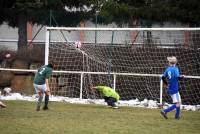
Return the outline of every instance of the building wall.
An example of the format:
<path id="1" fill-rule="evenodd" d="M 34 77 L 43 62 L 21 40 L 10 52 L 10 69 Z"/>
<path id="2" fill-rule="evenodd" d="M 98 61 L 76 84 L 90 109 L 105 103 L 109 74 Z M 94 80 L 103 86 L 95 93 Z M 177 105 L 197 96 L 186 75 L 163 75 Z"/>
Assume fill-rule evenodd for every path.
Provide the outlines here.
<path id="1" fill-rule="evenodd" d="M 17 48 L 16 42 L 18 38 L 18 28 L 14 28 L 10 27 L 5 23 L 4 22 L 1 26 L 0 24 L 0 49 L 3 48 L 7 48 L 12 50 L 16 50 Z"/>
<path id="2" fill-rule="evenodd" d="M 116 44 L 138 43 L 144 43 L 145 38 L 147 38 L 147 33 L 143 32 L 132 31 L 130 32 L 118 31 L 120 32 L 114 32 L 114 36 L 112 37 L 113 34 L 112 31 L 104 31 L 95 33 L 94 31 L 87 32 L 73 31 L 64 31 L 62 32 L 58 31 L 56 32 L 52 32 L 51 35 L 51 41 L 62 41 L 62 42 L 66 40 L 71 42 L 80 41 L 86 42 L 89 43 L 95 43 L 95 35 L 96 37 L 96 43 L 110 43 L 112 42 Z M 3 23 L 0 27 L 0 48 L 5 48 L 13 50 L 17 50 L 18 30 L 18 28 L 14 28 L 10 27 L 5 23 Z M 156 44 L 157 43 L 163 44 L 171 42 L 171 43 L 184 41 L 183 36 L 184 38 L 184 33 L 177 32 L 175 33 L 165 32 L 167 33 L 159 32 L 152 32 L 152 38 Z M 37 34 L 33 41 L 36 42 L 44 43 L 45 41 L 45 25 L 43 28 L 41 25 L 33 25 L 31 34 L 32 38 Z M 179 23 L 174 24 L 166 22 L 164 25 L 155 24 L 151 27 L 182 27 L 184 26 Z M 98 24 L 97 27 L 108 27 L 112 28 L 117 27 L 117 25 L 113 23 L 108 25 Z M 95 24 L 89 21 L 86 21 L 84 25 L 86 27 L 95 27 Z M 37 33 L 41 27 L 42 27 L 42 28 L 38 34 Z M 123 27 L 127 27 L 126 25 Z M 65 38 L 63 36 L 64 34 Z M 137 35 L 137 40 L 136 38 Z"/>

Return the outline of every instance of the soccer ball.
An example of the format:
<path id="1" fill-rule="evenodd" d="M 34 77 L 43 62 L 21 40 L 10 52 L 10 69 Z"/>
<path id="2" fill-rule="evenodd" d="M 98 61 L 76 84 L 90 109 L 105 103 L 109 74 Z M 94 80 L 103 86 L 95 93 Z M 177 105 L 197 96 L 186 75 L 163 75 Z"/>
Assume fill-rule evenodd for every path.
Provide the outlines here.
<path id="1" fill-rule="evenodd" d="M 5 58 L 10 58 L 11 56 L 11 54 L 9 53 L 5 55 Z"/>
<path id="2" fill-rule="evenodd" d="M 80 41 L 79 41 L 75 42 L 76 49 L 77 48 L 81 48 L 82 44 Z"/>

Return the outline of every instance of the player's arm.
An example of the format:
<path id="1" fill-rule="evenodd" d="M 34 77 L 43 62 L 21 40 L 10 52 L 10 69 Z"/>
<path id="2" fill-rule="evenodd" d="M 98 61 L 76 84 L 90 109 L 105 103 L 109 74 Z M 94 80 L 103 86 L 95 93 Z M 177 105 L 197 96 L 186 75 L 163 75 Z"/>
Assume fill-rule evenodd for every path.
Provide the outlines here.
<path id="1" fill-rule="evenodd" d="M 180 80 L 182 80 L 185 76 L 186 75 L 181 75 L 177 78 Z"/>
<path id="2" fill-rule="evenodd" d="M 52 70 L 48 70 L 45 77 L 46 77 L 45 81 L 47 90 L 47 92 L 50 96 L 50 94 L 49 81 L 50 80 L 48 80 L 52 73 Z"/>
<path id="3" fill-rule="evenodd" d="M 48 79 L 45 79 L 46 86 L 47 90 L 46 91 L 48 94 L 49 96 L 50 94 L 49 81 Z"/>
<path id="4" fill-rule="evenodd" d="M 185 76 L 186 75 L 180 75 L 179 70 L 178 68 L 175 73 L 176 73 L 176 75 L 178 78 L 178 80 L 182 80 Z"/>
<path id="5" fill-rule="evenodd" d="M 102 92 L 102 91 L 104 88 L 104 86 L 98 86 L 100 85 L 96 86 L 93 86 L 89 88 L 92 90 L 96 90 L 100 92 Z"/>
<path id="6" fill-rule="evenodd" d="M 160 78 L 162 79 L 164 84 L 167 85 L 168 85 L 167 79 L 164 75 Z"/>
<path id="7" fill-rule="evenodd" d="M 100 93 L 103 89 L 103 87 L 101 86 L 93 86 L 89 88 L 94 91 L 95 90 L 100 91 Z"/>
<path id="8" fill-rule="evenodd" d="M 95 86 L 91 86 L 90 89 L 94 91 L 95 90 L 98 88 Z"/>
<path id="9" fill-rule="evenodd" d="M 168 72 L 167 74 L 167 69 L 166 69 L 163 74 L 161 78 L 162 79 L 164 84 L 167 86 L 168 85 L 167 78 L 168 74 L 167 76 Z"/>

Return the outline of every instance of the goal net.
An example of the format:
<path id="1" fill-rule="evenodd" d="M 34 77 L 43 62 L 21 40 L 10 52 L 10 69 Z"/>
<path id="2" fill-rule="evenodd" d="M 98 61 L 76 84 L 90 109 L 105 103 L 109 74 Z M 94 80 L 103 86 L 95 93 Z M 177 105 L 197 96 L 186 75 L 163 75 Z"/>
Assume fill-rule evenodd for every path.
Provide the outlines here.
<path id="1" fill-rule="evenodd" d="M 52 61 L 56 64 L 55 69 L 50 81 L 51 90 L 53 95 L 60 95 L 72 98 L 97 99 L 102 97 L 98 93 L 90 90 L 90 86 L 94 86 L 100 84 L 111 86 L 120 94 L 122 100 L 131 100 L 135 99 L 142 100 L 147 99 L 170 103 L 171 100 L 167 94 L 165 88 L 160 87 L 160 77 L 165 69 L 168 65 L 167 56 L 176 56 L 178 60 L 178 66 L 182 74 L 186 75 L 186 78 L 180 82 L 180 92 L 183 100 L 183 104 L 192 105 L 196 105 L 200 104 L 200 33 L 200 29 L 196 28 L 87 28 L 53 27 L 47 27 L 46 36 L 45 62 Z"/>

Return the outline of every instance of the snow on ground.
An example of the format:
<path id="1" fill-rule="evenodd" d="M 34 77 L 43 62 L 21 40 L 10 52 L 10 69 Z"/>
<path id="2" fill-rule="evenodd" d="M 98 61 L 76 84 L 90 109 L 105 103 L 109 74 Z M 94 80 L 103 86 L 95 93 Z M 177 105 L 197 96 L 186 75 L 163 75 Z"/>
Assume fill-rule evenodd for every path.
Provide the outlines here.
<path id="1" fill-rule="evenodd" d="M 102 105 L 106 105 L 106 104 L 103 99 L 87 99 L 71 98 L 59 96 L 52 96 L 54 95 L 50 96 L 50 101 L 63 102 L 79 104 L 93 104 Z M 116 104 L 120 107 L 121 106 L 138 107 L 144 107 L 153 109 L 154 108 L 159 108 L 159 103 L 156 101 L 144 99 L 143 101 L 140 101 L 137 99 L 133 100 L 121 100 Z M 5 95 L 0 95 L 0 100 L 16 100 L 33 101 L 37 102 L 37 95 L 27 96 L 22 95 L 18 93 L 9 93 L 8 95 L 4 96 Z M 196 111 L 200 111 L 200 105 L 182 105 L 181 108 L 185 110 Z M 165 108 L 171 105 L 172 104 L 169 104 L 165 103 L 163 107 Z"/>

